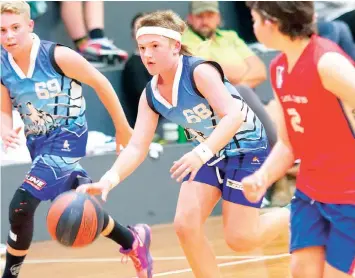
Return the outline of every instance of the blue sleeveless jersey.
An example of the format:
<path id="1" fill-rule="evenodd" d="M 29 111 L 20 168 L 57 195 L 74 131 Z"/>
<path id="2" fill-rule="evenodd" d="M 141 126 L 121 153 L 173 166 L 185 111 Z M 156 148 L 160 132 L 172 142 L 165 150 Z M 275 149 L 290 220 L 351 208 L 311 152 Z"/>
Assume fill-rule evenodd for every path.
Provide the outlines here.
<path id="1" fill-rule="evenodd" d="M 159 93 L 157 86 L 158 76 L 154 76 L 151 81 L 147 84 L 146 89 L 147 100 L 150 107 L 156 112 L 172 122 L 177 123 L 185 129 L 188 139 L 192 140 L 196 143 L 205 141 L 213 131 L 220 119 L 214 112 L 208 102 L 197 90 L 193 77 L 193 72 L 196 67 L 202 63 L 208 63 L 216 67 L 220 73 L 226 87 L 235 99 L 241 102 L 242 111 L 246 113 L 246 117 L 242 125 L 238 131 L 228 144 L 216 155 L 219 156 L 235 156 L 253 152 L 257 152 L 268 149 L 268 141 L 264 127 L 256 115 L 249 107 L 233 85 L 232 86 L 224 76 L 223 71 L 219 64 L 209 61 L 205 61 L 199 58 L 181 55 L 173 86 L 172 99 L 172 105 L 167 102 Z"/>
<path id="2" fill-rule="evenodd" d="M 25 125 L 25 132 L 27 139 L 27 144 L 31 153 L 32 157 L 45 153 L 62 156 L 71 157 L 77 157 L 84 156 L 85 152 L 87 137 L 87 125 L 85 117 L 85 101 L 82 94 L 82 88 L 80 82 L 65 76 L 56 63 L 54 57 L 54 50 L 57 44 L 47 41 L 40 40 L 37 35 L 33 34 L 33 44 L 30 56 L 30 65 L 27 74 L 23 73 L 14 60 L 11 54 L 2 48 L 1 51 L 1 82 L 8 89 L 12 103 L 14 108 L 18 110 Z"/>

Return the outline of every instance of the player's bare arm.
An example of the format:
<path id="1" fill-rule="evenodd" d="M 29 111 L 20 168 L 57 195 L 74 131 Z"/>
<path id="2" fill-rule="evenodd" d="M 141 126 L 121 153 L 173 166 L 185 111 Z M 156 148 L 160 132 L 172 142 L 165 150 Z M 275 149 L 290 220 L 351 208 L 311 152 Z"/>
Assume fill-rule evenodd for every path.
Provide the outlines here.
<path id="1" fill-rule="evenodd" d="M 258 172 L 263 175 L 267 177 L 266 182 L 268 186 L 283 177 L 290 168 L 294 163 L 295 159 L 290 141 L 288 136 L 287 131 L 284 114 L 280 103 L 278 98 L 274 92 L 274 97 L 276 101 L 275 109 L 277 109 L 277 113 L 275 113 L 277 118 L 277 130 L 278 140 L 265 162 Z"/>
<path id="2" fill-rule="evenodd" d="M 150 144 L 153 138 L 158 122 L 159 117 L 149 106 L 147 102 L 145 91 L 144 91 L 140 99 L 140 100 L 136 124 L 131 139 L 126 148 L 122 151 L 109 171 L 101 178 L 100 182 L 81 186 L 76 190 L 80 192 L 86 192 L 90 194 L 102 194 L 103 200 L 106 200 L 108 192 L 115 186 L 126 178 L 137 169 L 139 165 L 143 162 L 148 153 Z"/>
<path id="3" fill-rule="evenodd" d="M 355 67 L 347 58 L 340 54 L 335 52 L 328 52 L 321 57 L 317 66 L 321 79 L 323 85 L 327 90 L 331 92 L 335 95 L 345 103 L 349 105 L 353 108 L 355 108 Z"/>
<path id="4" fill-rule="evenodd" d="M 274 92 L 276 103 L 275 107 L 277 110 L 276 117 L 278 137 L 278 140 L 267 158 L 261 168 L 251 175 L 242 180 L 243 187 L 243 191 L 247 199 L 252 202 L 256 202 L 260 200 L 266 192 L 267 188 L 286 174 L 287 170 L 291 168 L 295 160 L 291 144 L 288 137 L 285 121 L 281 105 L 275 93 Z"/>
<path id="5" fill-rule="evenodd" d="M 232 97 L 223 83 L 220 75 L 216 68 L 207 64 L 202 64 L 197 66 L 194 72 L 194 78 L 196 86 L 199 91 L 207 100 L 215 112 L 221 119 L 220 121 L 208 138 L 196 148 L 193 151 L 186 154 L 174 163 L 170 171 L 172 174 L 172 178 L 180 182 L 190 173 L 189 181 L 193 181 L 198 171 L 206 161 L 202 160 L 201 153 L 198 151 L 204 148 L 203 153 L 209 153 L 209 158 L 214 154 L 221 150 L 230 140 L 235 134 L 242 124 L 245 117 L 245 114 L 241 112 L 241 103 Z"/>
<path id="6" fill-rule="evenodd" d="M 245 59 L 246 65 L 247 63 L 248 68 L 247 72 L 242 77 L 239 83 L 239 85 L 245 85 L 254 88 L 266 80 L 267 76 L 267 73 L 265 65 L 258 56 L 254 55 L 256 56 L 251 56 Z"/>
<path id="7" fill-rule="evenodd" d="M 152 142 L 158 123 L 159 116 L 150 108 L 147 101 L 145 92 L 144 91 L 140 99 L 138 112 L 136 124 L 133 132 L 132 137 L 127 146 L 121 153 L 112 167 L 111 170 L 117 172 L 122 180 L 129 176 L 144 160 L 148 153 L 150 144 Z"/>
<path id="8" fill-rule="evenodd" d="M 55 58 L 56 62 L 65 75 L 71 78 L 75 79 L 92 87 L 96 92 L 112 118 L 116 131 L 116 137 L 123 146 L 127 145 L 132 133 L 132 130 L 126 118 L 119 100 L 112 86 L 105 76 L 92 66 L 89 62 L 76 52 L 66 47 L 59 47 L 61 46 L 55 48 Z"/>
<path id="9" fill-rule="evenodd" d="M 18 134 L 20 130 L 20 128 L 19 128 L 15 130 L 13 129 L 12 106 L 11 100 L 9 94 L 9 92 L 7 88 L 1 84 L 1 120 L 0 118 L 1 126 L 1 137 L 3 141 L 3 143 L 6 148 L 8 147 L 15 148 L 20 144 L 20 140 Z"/>
<path id="10" fill-rule="evenodd" d="M 245 117 L 245 114 L 241 112 L 241 103 L 239 104 L 237 100 L 232 97 L 223 83 L 219 73 L 213 66 L 206 64 L 201 64 L 194 70 L 194 79 L 198 90 L 207 100 L 215 112 L 221 119 L 215 129 L 204 143 L 211 149 L 214 154 L 223 148 L 235 134 L 242 124 Z"/>
<path id="11" fill-rule="evenodd" d="M 7 130 L 12 129 L 13 125 L 12 112 L 12 105 L 8 90 L 5 86 L 1 84 L 1 129 L 2 133 Z"/>

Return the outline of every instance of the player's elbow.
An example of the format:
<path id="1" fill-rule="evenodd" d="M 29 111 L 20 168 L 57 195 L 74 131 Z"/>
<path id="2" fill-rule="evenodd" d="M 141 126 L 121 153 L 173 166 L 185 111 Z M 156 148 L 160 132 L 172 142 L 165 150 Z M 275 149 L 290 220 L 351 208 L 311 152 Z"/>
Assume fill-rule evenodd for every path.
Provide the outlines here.
<path id="1" fill-rule="evenodd" d="M 104 75 L 99 72 L 98 72 L 94 74 L 93 74 L 88 81 L 87 84 L 88 85 L 98 94 L 104 93 L 110 91 L 112 87 L 110 82 L 109 81 Z"/>
<path id="2" fill-rule="evenodd" d="M 255 87 L 263 82 L 267 80 L 267 72 L 265 64 L 257 57 L 252 57 L 246 60 L 249 70 L 250 68 L 249 74 L 247 74 L 247 79 L 251 81 L 253 81 L 253 86 L 250 87 Z"/>
<path id="3" fill-rule="evenodd" d="M 242 112 L 241 114 L 240 111 L 238 109 L 234 109 L 228 113 L 228 116 L 230 120 L 231 128 L 232 126 L 236 133 L 237 131 L 243 123 L 245 118 Z"/>
<path id="4" fill-rule="evenodd" d="M 144 161 L 148 154 L 149 150 L 149 145 L 147 146 L 141 143 L 137 143 L 133 141 L 130 141 L 126 148 L 128 149 L 128 148 L 130 149 L 133 156 L 131 157 L 135 157 L 135 158 L 139 163 L 140 164 Z"/>
<path id="5" fill-rule="evenodd" d="M 262 63 L 260 63 L 257 68 L 257 75 L 256 73 L 257 80 L 261 81 L 260 82 L 260 83 L 266 81 L 267 79 L 267 71 L 265 65 Z"/>
<path id="6" fill-rule="evenodd" d="M 295 156 L 294 155 L 292 146 L 290 142 L 285 140 L 279 139 L 277 143 L 278 144 L 279 144 L 282 149 L 283 156 L 283 160 L 287 163 L 291 165 L 293 164 L 295 160 Z"/>

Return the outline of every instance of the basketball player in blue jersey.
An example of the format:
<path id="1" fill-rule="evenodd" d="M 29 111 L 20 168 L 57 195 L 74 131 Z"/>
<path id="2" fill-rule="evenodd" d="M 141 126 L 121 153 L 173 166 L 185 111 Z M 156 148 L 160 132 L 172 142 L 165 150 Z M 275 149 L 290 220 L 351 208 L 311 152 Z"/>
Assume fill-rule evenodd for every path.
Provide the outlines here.
<path id="1" fill-rule="evenodd" d="M 30 18 L 30 9 L 28 3 L 21 1 L 1 2 L 1 112 L 2 118 L 1 135 L 6 147 L 16 147 L 18 140 L 17 130 L 12 130 L 12 108 L 18 109 L 24 122 L 28 148 L 34 162 L 23 183 L 15 193 L 9 208 L 10 229 L 7 244 L 6 263 L 3 278 L 11 278 L 18 277 L 20 269 L 32 241 L 34 213 L 40 202 L 53 199 L 61 193 L 76 188 L 79 183 L 90 181 L 84 169 L 80 166 L 79 161 L 85 154 L 88 130 L 85 115 L 85 104 L 80 83 L 85 83 L 94 88 L 111 116 L 116 128 L 117 145 L 126 145 L 132 133 L 119 101 L 108 80 L 75 51 L 48 41 L 41 40 L 32 32 L 34 23 Z M 150 228 L 143 224 L 127 228 L 120 225 L 105 212 L 104 228 L 100 233 L 121 245 L 121 253 L 130 257 L 134 263 L 138 277 L 152 277 L 152 259 L 149 252 L 150 238 Z"/>
<path id="2" fill-rule="evenodd" d="M 121 153 L 110 170 L 97 183 L 80 185 L 76 191 L 100 194 L 105 199 L 109 191 L 133 172 L 145 158 L 158 123 L 159 114 L 185 128 L 190 138 L 198 145 L 173 164 L 171 169 L 172 177 L 182 183 L 175 218 L 174 225 L 182 247 L 195 276 L 201 278 L 213 278 L 220 277 L 215 257 L 205 236 L 203 225 L 221 196 L 223 200 L 223 215 L 225 238 L 230 247 L 237 251 L 247 251 L 275 239 L 283 231 L 287 231 L 290 212 L 285 207 L 260 216 L 258 211 L 262 202 L 250 203 L 244 196 L 240 182 L 242 178 L 258 169 L 269 153 L 268 139 L 264 128 L 259 119 L 245 102 L 236 89 L 225 79 L 221 67 L 216 63 L 206 61 L 190 56 L 185 46 L 181 44 L 181 35 L 186 27 L 184 21 L 171 11 L 158 11 L 145 16 L 138 23 L 136 38 L 143 63 L 153 77 L 146 87 L 140 100 L 138 116 L 132 137 L 128 145 Z"/>

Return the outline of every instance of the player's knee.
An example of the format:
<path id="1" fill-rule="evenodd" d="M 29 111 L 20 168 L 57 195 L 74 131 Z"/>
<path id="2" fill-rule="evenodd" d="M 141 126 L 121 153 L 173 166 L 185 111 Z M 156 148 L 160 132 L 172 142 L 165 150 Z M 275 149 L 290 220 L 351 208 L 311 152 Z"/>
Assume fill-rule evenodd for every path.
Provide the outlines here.
<path id="1" fill-rule="evenodd" d="M 291 273 L 293 278 L 297 278 L 310 277 L 311 271 L 309 274 L 309 270 L 308 270 L 306 265 L 300 264 L 299 264 L 292 262 L 291 265 Z"/>
<path id="2" fill-rule="evenodd" d="M 27 224 L 28 222 L 33 221 L 34 214 L 37 207 L 40 201 L 32 196 L 31 194 L 25 191 L 18 189 L 15 193 L 9 207 L 9 220 L 11 226 L 22 226 Z"/>
<path id="3" fill-rule="evenodd" d="M 310 263 L 309 260 L 306 260 L 292 256 L 291 263 L 291 273 L 293 278 L 316 277 L 315 278 L 324 276 L 323 275 L 323 266 L 322 264 L 318 264 L 315 262 Z"/>
<path id="4" fill-rule="evenodd" d="M 8 238 L 8 242 L 9 246 L 16 250 L 27 250 L 31 244 L 33 233 L 34 213 L 40 202 L 40 201 L 27 192 L 22 190 L 18 189 L 15 193 L 9 207 L 9 216 L 10 226 L 11 226 Z"/>
<path id="5" fill-rule="evenodd" d="M 201 230 L 201 226 L 193 217 L 188 214 L 184 215 L 176 215 L 174 221 L 174 228 L 176 233 L 180 240 L 186 240 L 193 237 L 197 233 Z"/>
<path id="6" fill-rule="evenodd" d="M 229 230 L 225 231 L 225 240 L 228 246 L 233 250 L 239 252 L 245 252 L 249 251 L 253 249 L 257 246 L 257 236 L 253 233 L 249 231 L 227 231 Z"/>

